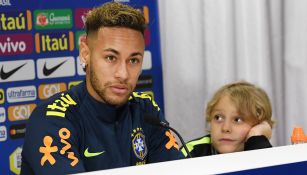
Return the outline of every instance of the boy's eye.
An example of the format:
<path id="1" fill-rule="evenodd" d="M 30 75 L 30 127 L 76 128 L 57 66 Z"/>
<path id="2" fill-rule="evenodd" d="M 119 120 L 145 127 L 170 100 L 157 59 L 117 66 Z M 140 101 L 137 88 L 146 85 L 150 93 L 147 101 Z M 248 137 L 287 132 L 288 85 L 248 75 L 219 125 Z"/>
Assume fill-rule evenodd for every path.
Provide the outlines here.
<path id="1" fill-rule="evenodd" d="M 219 121 L 220 121 L 224 118 L 220 115 L 214 115 L 214 120 Z"/>
<path id="2" fill-rule="evenodd" d="M 243 121 L 244 120 L 240 117 L 237 117 L 233 120 L 237 123 L 242 123 Z"/>

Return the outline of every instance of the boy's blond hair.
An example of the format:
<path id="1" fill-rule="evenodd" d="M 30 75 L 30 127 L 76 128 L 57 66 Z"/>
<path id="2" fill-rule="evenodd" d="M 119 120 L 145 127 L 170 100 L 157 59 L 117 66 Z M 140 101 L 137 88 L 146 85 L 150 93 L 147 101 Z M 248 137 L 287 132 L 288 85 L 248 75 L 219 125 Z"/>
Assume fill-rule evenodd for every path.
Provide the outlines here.
<path id="1" fill-rule="evenodd" d="M 264 90 L 252 84 L 245 81 L 238 81 L 225 85 L 218 90 L 214 95 L 207 105 L 206 112 L 206 120 L 207 122 L 211 121 L 212 117 L 212 111 L 215 106 L 219 101 L 220 99 L 226 95 L 233 101 L 237 109 L 239 114 L 245 117 L 251 117 L 252 120 L 256 120 L 259 123 L 263 121 L 267 121 L 271 127 L 273 126 L 272 113 L 272 109 L 269 97 Z"/>

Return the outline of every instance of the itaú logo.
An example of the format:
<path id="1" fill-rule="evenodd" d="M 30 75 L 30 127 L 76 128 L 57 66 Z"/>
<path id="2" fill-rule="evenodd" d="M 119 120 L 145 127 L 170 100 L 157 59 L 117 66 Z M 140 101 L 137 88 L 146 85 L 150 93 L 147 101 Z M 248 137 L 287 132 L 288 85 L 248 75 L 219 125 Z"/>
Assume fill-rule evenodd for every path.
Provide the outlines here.
<path id="1" fill-rule="evenodd" d="M 70 32 L 48 33 L 36 33 L 35 36 L 35 48 L 37 53 L 45 52 L 49 52 L 68 51 L 73 51 L 74 47 L 74 36 L 73 32 L 69 31 Z"/>
<path id="2" fill-rule="evenodd" d="M 17 31 L 15 30 L 21 31 L 28 30 L 29 32 L 32 28 L 32 15 L 30 10 L 28 10 L 20 12 L 16 11 L 4 12 L 0 12 L 0 31 Z M 0 0 L 0 7 L 3 3 L 3 0 Z"/>
<path id="3" fill-rule="evenodd" d="M 54 84 L 43 84 L 39 86 L 39 98 L 42 99 L 46 99 L 57 93 L 61 92 L 66 90 L 66 84 L 64 83 L 56 83 Z"/>
<path id="4" fill-rule="evenodd" d="M 8 117 L 10 121 L 14 121 L 25 120 L 29 119 L 30 116 L 33 110 L 35 109 L 36 105 L 37 104 L 28 104 L 26 105 L 10 106 L 8 109 Z"/>

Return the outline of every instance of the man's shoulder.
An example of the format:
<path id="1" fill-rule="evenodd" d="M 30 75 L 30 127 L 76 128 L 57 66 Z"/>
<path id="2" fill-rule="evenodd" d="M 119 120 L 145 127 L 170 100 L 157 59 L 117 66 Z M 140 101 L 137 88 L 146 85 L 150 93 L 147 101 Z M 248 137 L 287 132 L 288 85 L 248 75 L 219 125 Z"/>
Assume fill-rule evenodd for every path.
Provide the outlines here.
<path id="1" fill-rule="evenodd" d="M 133 104 L 137 104 L 141 106 L 141 108 L 145 109 L 148 108 L 154 108 L 158 111 L 160 111 L 160 109 L 158 105 L 154 100 L 154 96 L 150 94 L 142 92 L 133 92 L 129 98 L 129 102 Z"/>
<path id="2" fill-rule="evenodd" d="M 34 114 L 37 113 L 40 115 L 48 116 L 65 117 L 67 113 L 68 113 L 77 109 L 79 105 L 82 101 L 82 94 L 79 87 L 77 86 L 81 86 L 83 85 L 78 85 L 76 86 L 71 89 L 61 92 L 57 93 L 45 100 L 38 104 L 38 105 L 34 111 Z"/>

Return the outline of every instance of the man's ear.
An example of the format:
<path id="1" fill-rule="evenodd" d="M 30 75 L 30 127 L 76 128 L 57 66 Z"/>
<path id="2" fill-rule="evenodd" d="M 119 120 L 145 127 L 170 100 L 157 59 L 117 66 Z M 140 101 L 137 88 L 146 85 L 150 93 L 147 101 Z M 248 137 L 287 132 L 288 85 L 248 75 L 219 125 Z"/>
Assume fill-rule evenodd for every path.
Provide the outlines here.
<path id="1" fill-rule="evenodd" d="M 84 65 L 87 65 L 89 61 L 90 57 L 90 50 L 86 40 L 86 36 L 82 36 L 80 39 L 79 54 L 79 56 L 81 64 L 84 63 L 86 64 Z"/>

